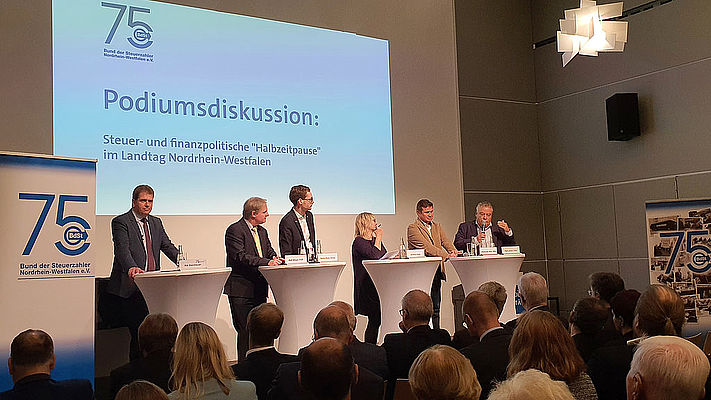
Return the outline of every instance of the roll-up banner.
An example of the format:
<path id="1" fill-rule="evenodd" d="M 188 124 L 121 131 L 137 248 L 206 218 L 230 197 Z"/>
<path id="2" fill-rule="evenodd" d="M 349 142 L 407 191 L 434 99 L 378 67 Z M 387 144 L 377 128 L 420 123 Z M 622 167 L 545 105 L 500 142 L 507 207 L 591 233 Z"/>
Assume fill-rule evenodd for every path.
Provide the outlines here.
<path id="1" fill-rule="evenodd" d="M 2 322 L 0 326 L 0 386 L 0 392 L 11 389 L 13 385 L 7 366 L 11 341 L 19 333 L 27 329 L 42 329 L 53 338 L 57 360 L 52 375 L 54 379 L 84 378 L 94 381 L 94 277 L 95 251 L 92 241 L 95 224 L 96 160 L 74 159 L 40 155 L 0 152 L 0 238 L 0 302 L 2 309 Z"/>
<path id="2" fill-rule="evenodd" d="M 646 203 L 646 218 L 650 280 L 651 284 L 665 284 L 675 289 L 681 296 L 684 302 L 687 323 L 684 330 L 688 333 L 705 330 L 711 326 L 711 256 L 711 199 L 695 199 L 689 200 L 652 201 Z"/>

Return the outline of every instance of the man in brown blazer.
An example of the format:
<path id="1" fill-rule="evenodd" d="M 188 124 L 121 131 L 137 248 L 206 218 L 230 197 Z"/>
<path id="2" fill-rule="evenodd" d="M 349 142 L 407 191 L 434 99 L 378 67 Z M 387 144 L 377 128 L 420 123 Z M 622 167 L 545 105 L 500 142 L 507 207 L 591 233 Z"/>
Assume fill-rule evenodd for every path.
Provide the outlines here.
<path id="1" fill-rule="evenodd" d="M 439 315 L 441 300 L 441 281 L 447 279 L 444 270 L 444 261 L 449 258 L 457 256 L 457 251 L 453 244 L 447 237 L 440 224 L 433 222 L 433 203 L 427 199 L 422 199 L 418 201 L 416 208 L 417 217 L 414 223 L 409 225 L 407 231 L 409 249 L 425 249 L 425 256 L 436 257 L 441 257 L 443 261 L 435 274 L 431 288 L 430 295 L 432 299 L 434 308 L 434 313 L 432 317 L 432 322 L 435 329 L 439 329 Z"/>

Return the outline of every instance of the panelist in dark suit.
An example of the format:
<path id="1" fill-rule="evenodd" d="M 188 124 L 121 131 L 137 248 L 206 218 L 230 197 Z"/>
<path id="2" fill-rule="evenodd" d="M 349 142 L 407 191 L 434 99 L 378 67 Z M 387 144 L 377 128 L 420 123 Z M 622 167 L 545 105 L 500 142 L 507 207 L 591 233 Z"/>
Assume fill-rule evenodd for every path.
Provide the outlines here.
<path id="1" fill-rule="evenodd" d="M 148 314 L 148 308 L 144 298 L 134 281 L 134 275 L 145 272 L 160 270 L 160 254 L 161 250 L 171 261 L 177 264 L 178 250 L 170 240 L 159 218 L 149 215 L 153 207 L 154 191 L 149 185 L 139 185 L 133 190 L 132 201 L 132 209 L 125 213 L 114 218 L 111 223 L 114 248 L 114 262 L 109 282 L 107 286 L 107 292 L 118 297 L 118 302 L 121 315 L 120 318 L 128 327 L 131 335 L 130 356 L 131 361 L 140 357 L 137 334 L 139 325 Z M 151 249 L 147 253 L 146 248 Z"/>
<path id="2" fill-rule="evenodd" d="M 507 377 L 506 373 L 509 360 L 508 348 L 513 334 L 505 330 L 498 321 L 498 311 L 497 307 L 487 294 L 477 291 L 473 291 L 466 298 L 463 306 L 464 318 L 470 334 L 476 339 L 472 344 L 461 350 L 462 354 L 469 359 L 476 372 L 482 388 L 481 398 L 485 399 L 496 381 L 504 381 Z"/>
<path id="3" fill-rule="evenodd" d="M 252 197 L 245 202 L 243 208 L 243 217 L 228 227 L 225 234 L 226 258 L 226 267 L 233 269 L 225 285 L 225 292 L 228 296 L 234 326 L 238 334 L 238 356 L 240 361 L 245 359 L 249 344 L 248 340 L 247 319 L 249 312 L 256 306 L 266 302 L 268 287 L 267 281 L 257 268 L 261 266 L 275 266 L 283 263 L 283 259 L 278 257 L 269 240 L 267 230 L 260 225 L 266 222 L 269 215 L 266 200 L 258 197 Z"/>
<path id="4" fill-rule="evenodd" d="M 57 381 L 51 378 L 50 374 L 55 365 L 56 358 L 51 337 L 45 331 L 28 329 L 15 337 L 11 343 L 10 354 L 8 361 L 8 367 L 14 383 L 13 389 L 0 393 L 0 400 L 94 400 L 94 395 L 90 381 L 83 379 L 76 379 Z"/>
<path id="5" fill-rule="evenodd" d="M 308 254 L 312 254 L 316 249 L 316 238 L 313 215 L 310 211 L 314 203 L 314 199 L 309 187 L 302 185 L 296 185 L 291 188 L 289 195 L 289 199 L 294 205 L 292 209 L 281 218 L 279 225 L 279 248 L 282 256 L 300 253 L 301 242 L 304 242 Z"/>
<path id="6" fill-rule="evenodd" d="M 410 291 L 403 297 L 401 310 L 402 320 L 399 324 L 404 333 L 393 333 L 385 335 L 383 345 L 385 349 L 391 378 L 403 378 L 407 379 L 409 370 L 416 357 L 425 349 L 436 344 L 450 345 L 451 341 L 449 333 L 442 329 L 431 329 L 428 324 L 433 313 L 432 301 L 429 295 L 421 290 L 416 289 Z"/>
<path id="7" fill-rule="evenodd" d="M 501 253 L 501 246 L 511 246 L 516 244 L 512 230 L 504 220 L 498 221 L 496 225 L 492 225 L 493 207 L 489 202 L 482 202 L 477 204 L 476 209 L 476 221 L 466 222 L 460 224 L 454 240 L 454 246 L 459 250 L 467 251 L 467 243 L 471 243 L 471 238 L 475 237 L 480 244 L 487 243 L 493 243 Z"/>

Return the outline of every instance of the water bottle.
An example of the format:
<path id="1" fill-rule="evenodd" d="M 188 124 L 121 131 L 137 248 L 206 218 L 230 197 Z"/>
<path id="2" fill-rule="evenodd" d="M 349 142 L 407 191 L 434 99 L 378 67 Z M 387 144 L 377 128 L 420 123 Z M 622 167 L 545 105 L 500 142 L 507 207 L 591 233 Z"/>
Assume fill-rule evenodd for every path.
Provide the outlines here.
<path id="1" fill-rule="evenodd" d="M 306 247 L 305 242 L 306 241 L 302 240 L 300 246 L 300 250 L 299 254 L 302 255 L 306 255 Z"/>
<path id="2" fill-rule="evenodd" d="M 405 246 L 404 240 L 401 236 L 401 243 L 399 249 L 399 257 L 402 259 L 406 259 L 407 257 L 407 249 Z"/>
<path id="3" fill-rule="evenodd" d="M 316 252 L 317 254 L 321 254 L 322 252 L 321 242 L 320 239 L 317 239 L 316 242 Z"/>
<path id="4" fill-rule="evenodd" d="M 476 238 L 476 236 L 471 236 L 471 240 L 470 247 L 469 255 L 472 256 L 478 255 L 478 252 L 477 252 L 479 244 Z"/>

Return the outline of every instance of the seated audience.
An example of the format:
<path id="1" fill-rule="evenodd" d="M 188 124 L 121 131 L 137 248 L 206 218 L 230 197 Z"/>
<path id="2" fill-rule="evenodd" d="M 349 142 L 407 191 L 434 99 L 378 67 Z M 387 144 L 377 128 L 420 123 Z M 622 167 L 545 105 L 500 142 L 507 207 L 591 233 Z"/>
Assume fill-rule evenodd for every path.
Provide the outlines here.
<path id="1" fill-rule="evenodd" d="M 537 310 L 527 312 L 520 318 L 512 337 L 509 349 L 510 361 L 508 367 L 508 376 L 511 377 L 517 373 L 532 368 L 537 369 L 548 374 L 554 379 L 564 381 L 576 400 L 596 400 L 597 396 L 595 388 L 590 378 L 585 372 L 585 364 L 575 348 L 575 344 L 563 325 L 557 317 L 550 313 Z"/>
<path id="2" fill-rule="evenodd" d="M 625 341 L 633 340 L 634 336 L 633 325 L 635 307 L 640 296 L 640 292 L 639 291 L 632 289 L 621 291 L 613 297 L 610 303 L 613 315 L 613 319 L 615 327 L 622 336 Z"/>
<path id="3" fill-rule="evenodd" d="M 589 295 L 603 301 L 609 305 L 614 296 L 625 289 L 624 281 L 618 274 L 611 272 L 595 272 L 589 276 L 590 288 Z"/>
<path id="4" fill-rule="evenodd" d="M 506 289 L 500 283 L 493 281 L 489 281 L 480 285 L 477 291 L 487 294 L 491 300 L 495 303 L 498 310 L 498 318 L 500 318 L 507 299 Z M 465 328 L 457 330 L 454 335 L 452 341 L 452 347 L 460 350 L 465 347 L 468 346 L 474 342 L 474 338 L 470 335 L 469 330 Z M 513 329 L 507 329 L 511 334 Z M 502 322 L 500 326 L 505 326 Z"/>
<path id="5" fill-rule="evenodd" d="M 169 380 L 171 373 L 172 351 L 178 332 L 178 327 L 176 322 L 170 315 L 163 313 L 148 315 L 138 328 L 138 340 L 141 357 L 111 371 L 110 376 L 110 386 L 111 398 L 113 398 L 121 387 L 135 380 L 141 379 L 154 383 L 167 392 L 170 391 Z"/>
<path id="6" fill-rule="evenodd" d="M 284 317 L 283 312 L 275 305 L 271 303 L 264 303 L 250 310 L 247 319 L 247 329 L 249 336 L 249 349 L 244 360 L 232 366 L 235 377 L 240 380 L 250 381 L 255 384 L 258 398 L 262 400 L 266 399 L 267 394 L 279 364 L 298 361 L 296 355 L 282 354 L 274 348 L 274 342 L 280 335 Z"/>
<path id="7" fill-rule="evenodd" d="M 172 385 L 175 390 L 168 395 L 170 399 L 181 400 L 204 399 L 223 399 L 236 400 L 240 399 L 257 400 L 256 387 L 252 382 L 235 380 L 232 369 L 228 366 L 223 346 L 214 330 L 209 326 L 201 322 L 190 322 L 182 328 L 176 341 L 173 365 Z"/>
<path id="8" fill-rule="evenodd" d="M 549 312 L 548 302 L 548 295 L 549 293 L 546 280 L 542 275 L 534 272 L 528 272 L 518 279 L 519 296 L 521 300 L 522 306 L 526 312 L 537 310 Z M 510 331 L 513 331 L 517 325 L 518 317 L 506 323 L 505 328 Z M 567 329 L 567 321 L 563 322 Z"/>
<path id="9" fill-rule="evenodd" d="M 417 400 L 479 400 L 481 392 L 481 387 L 477 379 L 477 374 L 469 361 L 453 348 L 445 345 L 435 345 L 425 350 L 416 358 L 411 367 L 408 376 L 411 389 Z"/>
<path id="10" fill-rule="evenodd" d="M 343 346 L 348 346 L 352 338 L 351 326 L 345 312 L 337 306 L 329 306 L 319 311 L 314 321 L 314 340 L 325 338 L 337 339 Z M 272 386 L 268 394 L 268 398 L 277 400 L 292 399 L 308 399 L 309 395 L 298 385 L 298 372 L 301 367 L 299 362 L 281 364 L 277 370 Z M 383 379 L 366 368 L 360 366 L 355 359 L 359 371 L 358 378 L 352 386 L 351 399 L 370 399 L 383 398 Z M 299 351 L 302 362 L 305 348 Z"/>
<path id="11" fill-rule="evenodd" d="M 17 335 L 13 340 L 10 347 L 10 356 L 8 360 L 8 369 L 14 383 L 13 388 L 0 394 L 0 399 L 5 400 L 88 400 L 94 398 L 91 382 L 85 379 L 76 379 L 57 381 L 51 378 L 51 372 L 55 366 L 56 358 L 52 339 L 48 334 L 41 330 L 28 329 Z"/>
<path id="12" fill-rule="evenodd" d="M 386 351 L 388 364 L 391 378 L 407 378 L 412 363 L 421 352 L 432 345 L 441 344 L 449 345 L 451 341 L 449 333 L 442 329 L 431 329 L 429 323 L 433 313 L 433 304 L 429 295 L 423 291 L 418 289 L 409 291 L 402 299 L 400 312 L 402 319 L 399 325 L 403 333 L 390 333 L 385 336 L 383 346 Z"/>
<path id="13" fill-rule="evenodd" d="M 683 301 L 677 292 L 666 285 L 654 284 L 649 286 L 639 298 L 635 310 L 635 315 L 633 328 L 637 337 L 646 336 L 668 335 L 681 336 L 682 326 L 685 321 L 685 314 Z"/>
<path id="14" fill-rule="evenodd" d="M 341 400 L 350 399 L 350 392 L 352 385 L 358 380 L 358 367 L 354 362 L 348 347 L 340 341 L 332 338 L 325 337 L 315 341 L 304 350 L 298 377 L 301 387 L 316 400 Z M 378 399 L 382 397 L 382 392 L 380 397 L 372 397 L 372 399 Z"/>
<path id="15" fill-rule="evenodd" d="M 671 336 L 656 336 L 644 340 L 637 346 L 627 378 L 627 399 L 634 400 L 676 399 L 697 400 L 704 398 L 704 386 L 709 374 L 709 362 L 706 356 L 696 345 L 682 338 Z"/>
<path id="16" fill-rule="evenodd" d="M 508 349 L 513 334 L 504 330 L 498 320 L 498 309 L 486 294 L 475 290 L 466 297 L 463 307 L 465 322 L 472 336 L 476 339 L 474 343 L 461 350 L 462 354 L 469 360 L 477 373 L 482 390 L 482 398 L 486 398 L 491 388 L 496 381 L 502 381 L 506 379 L 507 368 L 509 361 Z"/>
<path id="17" fill-rule="evenodd" d="M 162 388 L 148 381 L 142 380 L 134 380 L 134 381 L 124 386 L 120 389 L 115 397 L 111 397 L 115 400 L 169 400 L 168 396 Z"/>
<path id="18" fill-rule="evenodd" d="M 574 305 L 569 317 L 570 334 L 572 336 L 579 353 L 586 363 L 595 349 L 605 344 L 606 342 L 615 341 L 619 344 L 623 341 L 620 336 L 615 332 L 614 337 L 611 333 L 604 332 L 604 327 L 608 319 L 609 310 L 604 302 L 594 297 L 588 297 L 577 300 Z"/>
<path id="19" fill-rule="evenodd" d="M 548 374 L 535 369 L 529 369 L 517 373 L 512 377 L 505 381 L 500 383 L 489 395 L 489 400 L 574 400 L 573 396 L 565 383 L 556 380 L 552 380 Z"/>
<path id="20" fill-rule="evenodd" d="M 349 346 L 355 362 L 362 368 L 366 368 L 379 376 L 385 380 L 388 379 L 388 369 L 385 349 L 372 343 L 363 342 L 357 339 L 354 333 L 357 322 L 353 307 L 348 303 L 341 301 L 334 301 L 328 306 L 336 306 L 346 313 L 351 332 L 351 340 Z"/>

